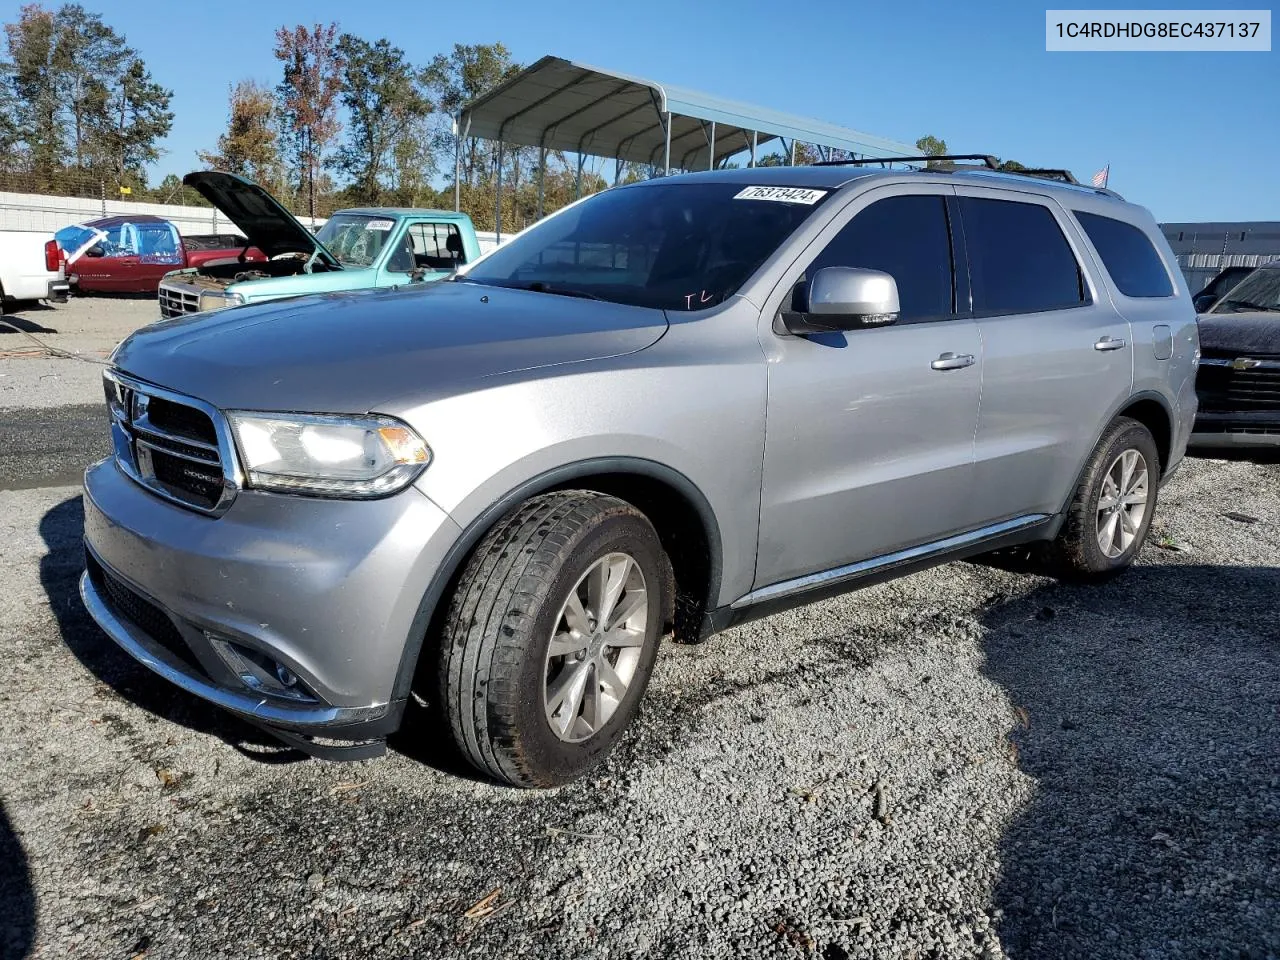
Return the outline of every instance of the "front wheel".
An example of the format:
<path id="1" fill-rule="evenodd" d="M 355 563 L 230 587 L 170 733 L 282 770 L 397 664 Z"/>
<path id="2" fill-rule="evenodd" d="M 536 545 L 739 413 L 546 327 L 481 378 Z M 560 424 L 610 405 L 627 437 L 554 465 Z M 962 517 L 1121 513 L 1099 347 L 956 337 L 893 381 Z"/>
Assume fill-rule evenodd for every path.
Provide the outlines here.
<path id="1" fill-rule="evenodd" d="M 1130 566 L 1143 546 L 1157 501 L 1160 472 L 1160 462 L 1155 441 L 1147 427 L 1136 420 L 1122 417 L 1116 420 L 1100 440 L 1089 460 L 1069 507 L 1062 529 L 1050 549 L 1051 560 L 1061 575 L 1081 579 L 1104 579 L 1120 572 Z"/>
<path id="2" fill-rule="evenodd" d="M 635 715 L 651 673 L 662 629 L 670 580 L 666 558 L 652 524 L 625 501 L 588 491 L 563 491 L 535 497 L 522 505 L 485 537 L 469 563 L 454 594 L 442 637 L 439 694 L 454 738 L 463 755 L 483 773 L 516 786 L 553 786 L 570 781 L 600 763 L 611 751 Z"/>

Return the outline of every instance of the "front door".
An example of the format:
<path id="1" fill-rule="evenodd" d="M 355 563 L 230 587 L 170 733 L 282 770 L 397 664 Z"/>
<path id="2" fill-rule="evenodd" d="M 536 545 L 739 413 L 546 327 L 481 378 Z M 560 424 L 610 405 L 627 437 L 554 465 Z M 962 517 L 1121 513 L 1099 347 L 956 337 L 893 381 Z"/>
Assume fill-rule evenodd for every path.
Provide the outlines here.
<path id="1" fill-rule="evenodd" d="M 874 191 L 854 201 L 833 223 L 796 268 L 796 299 L 804 300 L 805 280 L 825 266 L 877 268 L 896 278 L 901 306 L 900 320 L 893 326 L 803 337 L 778 334 L 772 314 L 762 318 L 761 337 L 769 362 L 769 386 L 756 589 L 945 538 L 973 526 L 969 507 L 982 366 L 981 339 L 974 320 L 958 315 L 947 188 L 919 184 Z"/>

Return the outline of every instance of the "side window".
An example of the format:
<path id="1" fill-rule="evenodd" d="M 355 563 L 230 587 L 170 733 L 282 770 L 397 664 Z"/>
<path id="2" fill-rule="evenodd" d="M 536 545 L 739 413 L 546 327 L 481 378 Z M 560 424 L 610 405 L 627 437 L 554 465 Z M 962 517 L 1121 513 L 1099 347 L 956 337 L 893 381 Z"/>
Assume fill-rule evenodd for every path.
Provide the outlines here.
<path id="1" fill-rule="evenodd" d="M 1075 215 L 1096 249 L 1113 281 L 1122 294 L 1136 298 L 1156 298 L 1172 296 L 1174 291 L 1172 283 L 1159 255 L 1144 232 L 1131 224 L 1113 218 L 1074 210 Z"/>
<path id="2" fill-rule="evenodd" d="M 1076 306 L 1089 302 L 1080 268 L 1066 239 L 1049 209 L 1038 204 L 1024 202 L 961 197 L 960 204 L 969 263 L 974 310 L 980 315 L 990 315 L 1039 312 Z"/>
<path id="3" fill-rule="evenodd" d="M 126 248 L 127 241 L 125 225 L 118 224 L 105 229 L 106 236 L 100 243 L 103 249 L 105 257 L 120 257 L 127 256 L 131 252 Z"/>
<path id="4" fill-rule="evenodd" d="M 413 270 L 415 265 L 414 249 L 410 227 L 402 236 L 388 258 L 386 269 L 390 272 L 408 273 Z"/>
<path id="5" fill-rule="evenodd" d="M 411 225 L 410 234 L 412 238 L 414 259 L 417 266 L 429 269 L 450 269 L 465 262 L 464 249 L 460 232 L 455 223 L 422 222 Z"/>
<path id="6" fill-rule="evenodd" d="M 954 313 L 953 264 L 945 201 L 942 196 L 906 195 L 876 201 L 858 213 L 831 241 L 806 270 L 806 278 L 811 279 L 818 270 L 832 266 L 859 267 L 883 271 L 893 276 L 897 284 L 901 309 L 900 323 L 949 317 Z M 793 303 L 793 309 L 803 310 L 808 304 Z"/>

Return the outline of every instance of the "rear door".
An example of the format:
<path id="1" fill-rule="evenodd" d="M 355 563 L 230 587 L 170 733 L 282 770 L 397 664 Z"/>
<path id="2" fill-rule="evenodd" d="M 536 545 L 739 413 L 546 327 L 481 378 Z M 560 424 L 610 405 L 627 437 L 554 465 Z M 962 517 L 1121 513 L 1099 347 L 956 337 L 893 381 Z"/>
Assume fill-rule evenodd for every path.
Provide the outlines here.
<path id="1" fill-rule="evenodd" d="M 1132 339 L 1128 322 L 1115 310 L 1104 290 L 1090 278 L 1098 273 L 1085 244 L 1062 209 L 1051 200 L 1030 194 L 957 186 L 974 314 L 983 340 L 983 385 L 976 437 L 974 507 L 984 524 L 1028 515 L 1057 513 L 1065 504 L 1084 461 L 1113 410 L 1130 394 L 1132 383 Z"/>
<path id="2" fill-rule="evenodd" d="M 981 379 L 981 346 L 976 323 L 958 314 L 948 205 L 949 187 L 922 184 L 874 190 L 852 202 L 805 253 L 786 282 L 787 296 L 798 279 L 795 297 L 802 299 L 806 281 L 824 266 L 846 266 L 879 269 L 895 276 L 902 309 L 898 323 L 885 327 L 802 337 L 779 333 L 773 312 L 765 312 L 760 333 L 768 361 L 768 404 L 756 589 L 941 539 L 972 526 L 971 497 L 974 437 Z"/>

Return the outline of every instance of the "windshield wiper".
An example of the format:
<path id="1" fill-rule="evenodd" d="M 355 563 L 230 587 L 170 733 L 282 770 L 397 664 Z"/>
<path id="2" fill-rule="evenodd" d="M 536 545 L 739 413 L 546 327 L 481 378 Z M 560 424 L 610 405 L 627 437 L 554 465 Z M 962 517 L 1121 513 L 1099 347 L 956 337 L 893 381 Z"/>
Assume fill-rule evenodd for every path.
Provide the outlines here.
<path id="1" fill-rule="evenodd" d="M 526 285 L 513 287 L 517 289 L 562 296 L 602 301 L 606 299 L 595 294 L 586 291 L 569 288 L 554 286 L 542 281 L 534 281 Z"/>
<path id="2" fill-rule="evenodd" d="M 1231 305 L 1239 307 L 1245 310 L 1264 312 L 1280 312 L 1280 305 L 1273 305 L 1269 306 L 1246 300 L 1227 299 L 1222 302 L 1225 305 Z"/>

